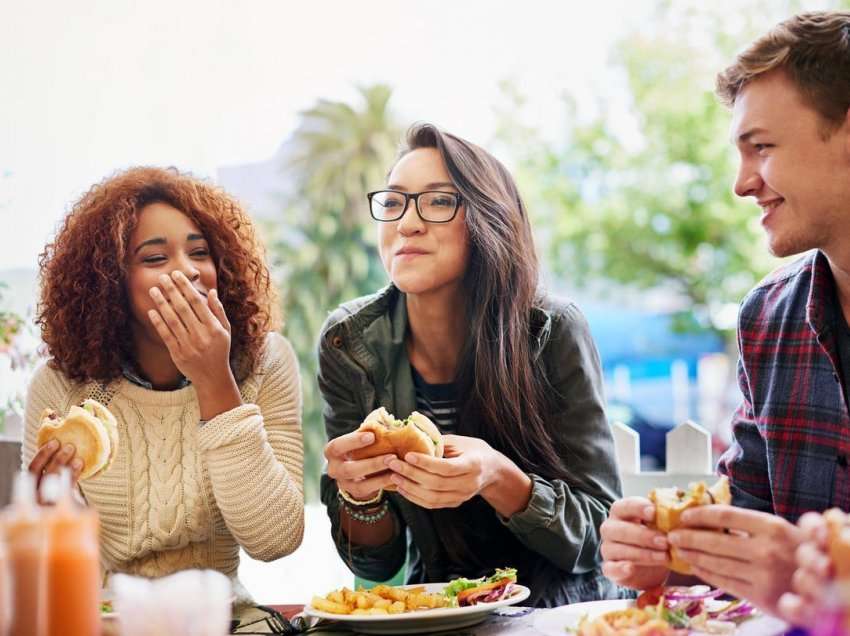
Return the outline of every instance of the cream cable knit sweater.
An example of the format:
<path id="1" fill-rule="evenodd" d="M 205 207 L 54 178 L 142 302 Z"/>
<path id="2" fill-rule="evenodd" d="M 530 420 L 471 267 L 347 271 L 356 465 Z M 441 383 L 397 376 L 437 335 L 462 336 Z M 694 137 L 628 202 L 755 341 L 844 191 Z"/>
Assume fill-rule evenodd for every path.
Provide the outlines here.
<path id="1" fill-rule="evenodd" d="M 101 525 L 101 563 L 106 572 L 121 572 L 154 577 L 189 568 L 213 568 L 231 577 L 238 601 L 249 602 L 251 598 L 236 578 L 239 546 L 253 557 L 267 562 L 288 555 L 301 544 L 304 522 L 303 481 L 303 445 L 301 429 L 301 394 L 297 360 L 290 344 L 279 334 L 269 334 L 258 370 L 239 386 L 245 404 L 218 416 L 199 427 L 199 407 L 193 386 L 174 391 L 151 391 L 121 379 L 110 385 L 107 394 L 92 384 L 73 384 L 61 373 L 43 364 L 37 371 L 28 389 L 22 465 L 27 466 L 36 452 L 35 437 L 44 407 L 63 413 L 87 397 L 106 400 L 119 425 L 119 450 L 109 471 L 80 484 L 88 504 L 98 509 Z"/>

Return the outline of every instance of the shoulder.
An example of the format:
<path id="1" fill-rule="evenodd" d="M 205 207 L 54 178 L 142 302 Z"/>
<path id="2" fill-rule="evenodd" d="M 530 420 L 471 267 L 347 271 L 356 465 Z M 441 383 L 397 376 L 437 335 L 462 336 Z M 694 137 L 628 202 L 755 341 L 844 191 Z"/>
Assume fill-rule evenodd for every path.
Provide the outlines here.
<path id="1" fill-rule="evenodd" d="M 377 292 L 348 301 L 338 306 L 326 319 L 320 331 L 320 340 L 341 324 L 356 321 L 371 320 L 386 313 L 399 292 L 394 286 L 390 285 Z"/>
<path id="2" fill-rule="evenodd" d="M 778 312 L 785 313 L 789 305 L 803 303 L 803 308 L 808 298 L 812 278 L 812 274 L 819 252 L 813 251 L 803 255 L 791 262 L 782 265 L 762 279 L 742 300 L 740 313 L 743 320 L 748 316 L 762 316 Z"/>
<path id="3" fill-rule="evenodd" d="M 541 296 L 535 306 L 535 310 L 541 314 L 550 324 L 550 329 L 553 335 L 564 336 L 571 334 L 575 337 L 590 333 L 589 324 L 584 314 L 575 302 L 567 297 L 546 294 Z"/>
<path id="4" fill-rule="evenodd" d="M 53 364 L 52 359 L 41 361 L 35 370 L 29 382 L 28 391 L 48 391 L 54 394 L 60 393 L 65 394 L 70 393 L 79 385 L 71 380 Z"/>
<path id="5" fill-rule="evenodd" d="M 297 358 L 294 349 L 288 339 L 281 334 L 276 332 L 269 332 L 266 336 L 262 352 L 261 361 L 261 367 L 266 370 L 281 364 L 285 366 L 297 366 Z"/>

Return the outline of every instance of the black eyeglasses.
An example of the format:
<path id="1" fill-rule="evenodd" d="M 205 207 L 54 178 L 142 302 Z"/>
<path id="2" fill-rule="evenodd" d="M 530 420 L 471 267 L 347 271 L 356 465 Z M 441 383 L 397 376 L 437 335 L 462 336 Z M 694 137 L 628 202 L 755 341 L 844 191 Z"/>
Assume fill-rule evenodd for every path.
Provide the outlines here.
<path id="1" fill-rule="evenodd" d="M 424 221 L 430 223 L 448 223 L 455 217 L 462 201 L 461 195 L 457 193 L 441 191 L 425 191 L 417 193 L 409 193 L 392 190 L 381 190 L 368 193 L 367 198 L 369 202 L 371 217 L 380 222 L 391 222 L 399 220 L 405 215 L 410 199 L 414 201 L 418 216 Z"/>

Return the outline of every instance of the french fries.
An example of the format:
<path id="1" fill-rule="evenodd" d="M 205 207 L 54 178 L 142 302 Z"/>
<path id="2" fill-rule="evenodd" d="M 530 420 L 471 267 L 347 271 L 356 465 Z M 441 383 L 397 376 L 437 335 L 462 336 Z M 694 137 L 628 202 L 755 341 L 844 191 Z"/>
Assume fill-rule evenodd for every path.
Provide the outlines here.
<path id="1" fill-rule="evenodd" d="M 355 591 L 345 588 L 333 591 L 324 596 L 314 596 L 311 601 L 312 608 L 329 614 L 361 615 L 385 615 L 440 608 L 452 606 L 449 599 L 444 593 L 427 593 L 424 586 L 405 588 L 388 586 L 381 584 L 369 590 L 361 589 Z"/>

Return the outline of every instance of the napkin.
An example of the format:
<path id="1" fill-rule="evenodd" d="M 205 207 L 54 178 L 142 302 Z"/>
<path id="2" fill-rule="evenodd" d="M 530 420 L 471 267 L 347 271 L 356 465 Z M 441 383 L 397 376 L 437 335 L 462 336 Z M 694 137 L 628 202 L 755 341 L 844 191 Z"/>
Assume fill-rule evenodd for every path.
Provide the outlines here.
<path id="1" fill-rule="evenodd" d="M 114 597 L 114 606 L 118 616 L 122 636 L 161 636 L 165 634 L 178 634 L 186 636 L 224 636 L 229 634 L 231 606 L 231 583 L 227 577 L 215 570 L 186 570 L 158 579 L 150 579 L 120 574 L 113 575 L 110 583 Z"/>

